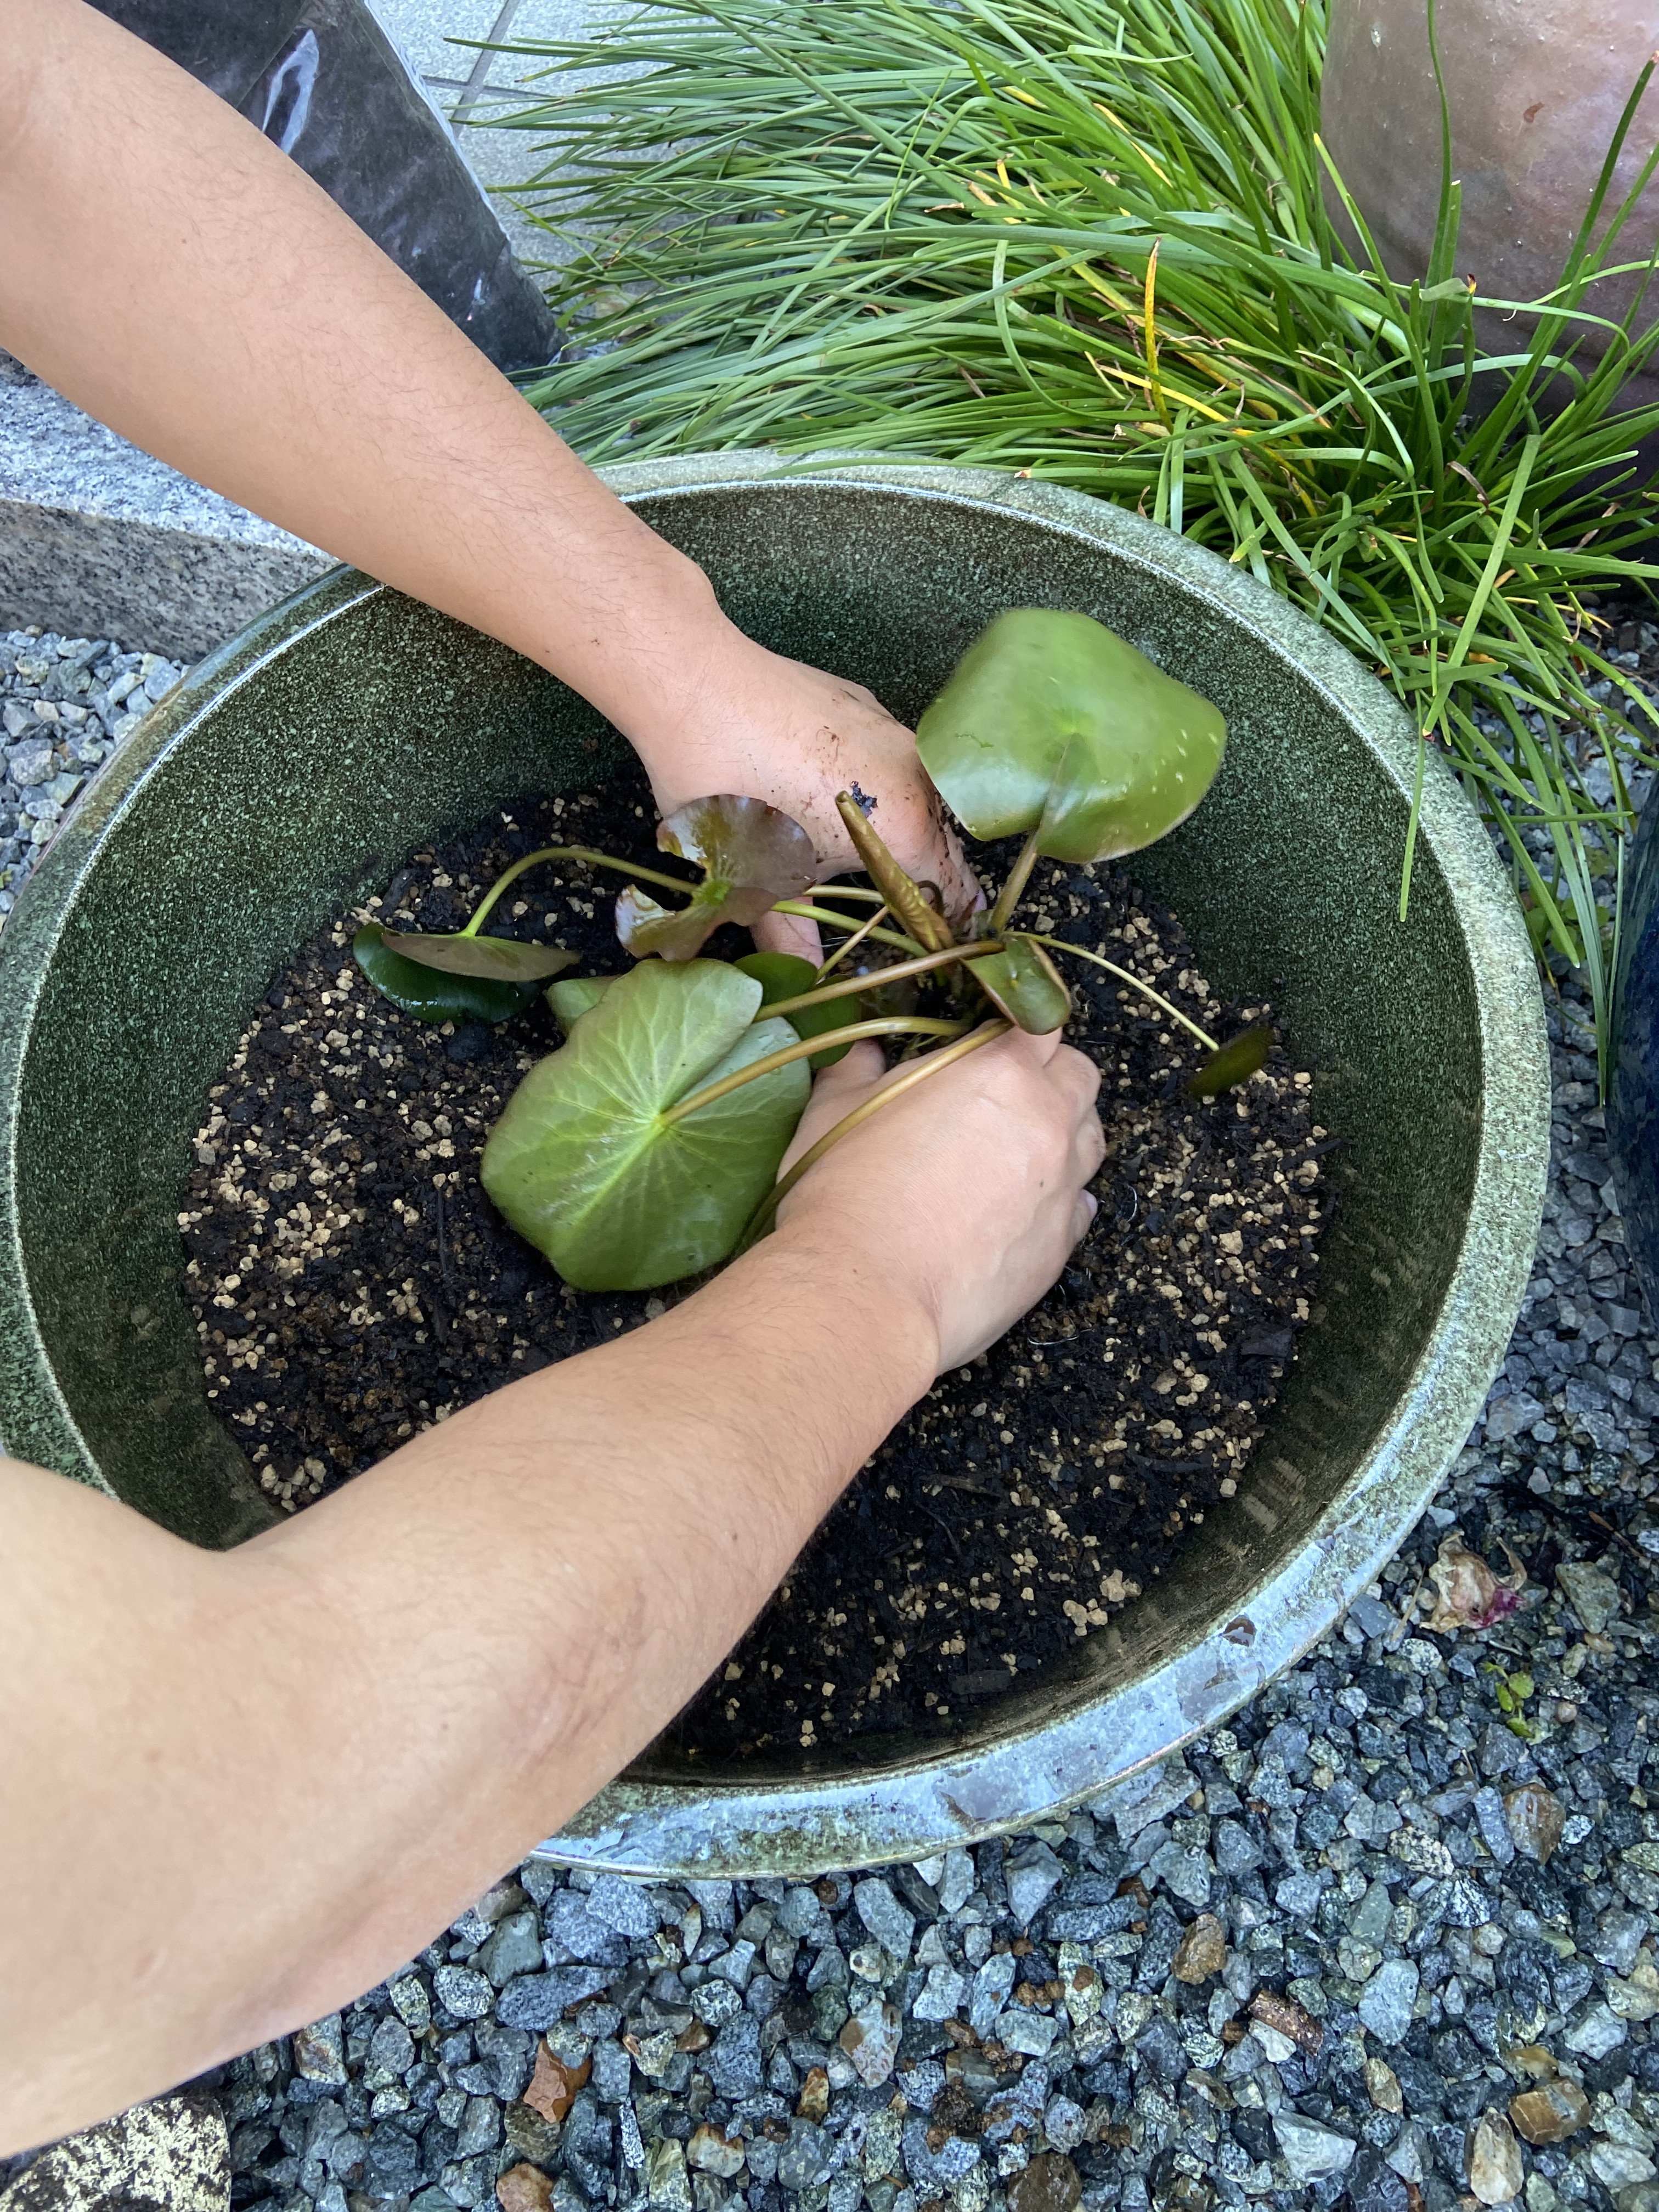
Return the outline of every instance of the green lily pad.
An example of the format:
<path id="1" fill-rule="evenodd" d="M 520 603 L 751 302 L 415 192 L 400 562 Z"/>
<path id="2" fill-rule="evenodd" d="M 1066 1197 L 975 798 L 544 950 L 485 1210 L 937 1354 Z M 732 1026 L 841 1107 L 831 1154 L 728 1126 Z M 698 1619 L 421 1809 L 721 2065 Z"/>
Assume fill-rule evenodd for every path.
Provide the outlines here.
<path id="1" fill-rule="evenodd" d="M 660 849 L 693 861 L 706 872 L 686 907 L 671 910 L 630 884 L 617 901 L 617 932 L 623 945 L 638 958 L 654 954 L 674 963 L 691 959 L 714 929 L 726 921 L 748 927 L 781 899 L 799 897 L 816 880 L 817 856 L 811 837 L 793 817 L 757 799 L 720 793 L 691 802 L 662 822 L 656 840 Z"/>
<path id="2" fill-rule="evenodd" d="M 968 650 L 918 725 L 918 750 L 933 782 L 971 835 L 984 841 L 1037 830 L 1039 850 L 1047 857 L 1076 864 L 1121 855 L 1153 842 L 1188 817 L 1209 789 L 1223 756 L 1226 726 L 1218 710 L 1092 617 L 1079 613 L 1026 607 L 999 616 Z"/>
<path id="3" fill-rule="evenodd" d="M 515 984 L 540 982 L 574 963 L 579 955 L 562 947 L 491 936 L 385 931 L 383 942 L 397 957 L 443 973 Z"/>
<path id="4" fill-rule="evenodd" d="M 411 1018 L 435 1024 L 477 1021 L 495 1024 L 522 1011 L 537 997 L 537 981 L 496 981 L 474 975 L 447 973 L 410 959 L 393 948 L 380 924 L 369 923 L 357 930 L 352 949 L 358 965 L 383 996 Z"/>
<path id="5" fill-rule="evenodd" d="M 1273 1040 L 1272 1030 L 1259 1024 L 1239 1034 L 1218 1048 L 1200 1066 L 1186 1086 L 1190 1096 L 1211 1097 L 1245 1082 L 1265 1065 Z"/>
<path id="6" fill-rule="evenodd" d="M 1043 948 L 1022 933 L 1008 932 L 1005 939 L 1005 951 L 967 963 L 968 969 L 1001 1014 L 1030 1034 L 1046 1034 L 1061 1026 L 1068 1018 L 1073 1006 L 1068 988 Z"/>
<path id="7" fill-rule="evenodd" d="M 798 996 L 812 988 L 817 973 L 811 963 L 798 956 L 771 952 L 757 952 L 741 958 L 733 964 L 741 971 L 760 981 L 763 988 L 762 1010 L 775 1001 Z M 804 1042 L 860 1019 L 860 999 L 850 995 L 811 1007 L 799 1008 L 783 1017 Z M 836 1063 L 852 1048 L 844 1044 L 811 1056 L 807 1064 L 812 1071 Z"/>
<path id="8" fill-rule="evenodd" d="M 891 981 L 882 981 L 883 969 L 872 970 L 867 988 L 860 993 L 857 1002 L 861 1018 L 906 1018 L 916 1012 L 921 1002 L 921 980 L 911 975 Z"/>
<path id="9" fill-rule="evenodd" d="M 648 963 L 617 980 L 574 1024 L 564 1045 L 530 1070 L 496 1122 L 484 1149 L 481 1175 L 486 1192 L 514 1228 L 544 1253 L 567 1281 L 583 1290 L 647 1290 L 700 1272 L 727 1257 L 774 1177 L 808 1098 L 811 1079 L 803 1060 L 774 1070 L 677 1121 L 664 1119 L 667 1109 L 737 1070 L 797 1041 L 787 1021 L 754 1019 L 763 999 L 760 981 L 721 962 Z"/>
<path id="10" fill-rule="evenodd" d="M 567 1036 L 575 1022 L 592 1008 L 618 978 L 611 976 L 568 978 L 550 984 L 544 994 L 557 1021 Z"/>

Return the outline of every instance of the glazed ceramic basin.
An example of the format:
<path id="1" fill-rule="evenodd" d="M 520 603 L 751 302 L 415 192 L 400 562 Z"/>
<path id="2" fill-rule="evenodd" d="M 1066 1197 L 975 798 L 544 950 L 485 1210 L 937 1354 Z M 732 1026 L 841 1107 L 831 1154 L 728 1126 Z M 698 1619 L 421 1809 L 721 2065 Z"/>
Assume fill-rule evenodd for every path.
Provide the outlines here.
<path id="1" fill-rule="evenodd" d="M 1323 1240 L 1319 1300 L 1282 1398 L 1233 1500 L 1210 1514 L 1169 1579 L 1078 1650 L 1068 1671 L 978 1711 L 954 1741 L 882 1738 L 710 1773 L 650 1751 L 547 1846 L 556 1856 L 640 1872 L 807 1872 L 926 1854 L 1078 1802 L 1228 1715 L 1323 1633 L 1371 1579 L 1429 1501 L 1479 1413 L 1526 1283 L 1547 1171 L 1549 1093 L 1541 1008 L 1524 929 L 1481 829 L 1450 775 L 1429 760 L 1408 922 L 1396 917 L 1416 743 L 1401 710 L 1352 659 L 1250 578 L 1152 525 L 1076 494 L 989 472 L 863 466 L 783 476 L 765 456 L 726 456 L 622 469 L 611 478 L 654 526 L 706 566 L 733 617 L 773 647 L 860 679 L 913 718 L 981 624 L 1007 605 L 1049 604 L 1096 614 L 1225 710 L 1231 738 L 1222 775 L 1194 819 L 1133 865 L 1182 917 L 1212 981 L 1244 1002 L 1270 993 L 1301 1063 L 1316 1070 L 1317 1118 L 1345 1140 L 1332 1159 L 1342 1203 Z M 0 944 L 0 1425 L 9 1450 L 94 1484 L 203 1544 L 234 1543 L 270 1516 L 246 1463 L 208 1413 L 179 1275 L 175 1207 L 202 1103 L 254 1003 L 293 950 L 404 858 L 517 793 L 590 785 L 617 754 L 596 714 L 530 663 L 356 574 L 337 571 L 274 609 L 200 668 L 113 762 L 39 869 Z"/>

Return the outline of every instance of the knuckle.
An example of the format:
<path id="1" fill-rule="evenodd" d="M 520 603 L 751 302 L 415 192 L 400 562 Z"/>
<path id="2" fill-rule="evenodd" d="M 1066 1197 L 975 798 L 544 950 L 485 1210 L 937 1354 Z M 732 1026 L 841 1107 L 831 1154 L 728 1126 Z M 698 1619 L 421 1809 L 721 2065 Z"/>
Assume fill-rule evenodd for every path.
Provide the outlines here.
<path id="1" fill-rule="evenodd" d="M 1081 1101 L 1086 1103 L 1097 1095 L 1102 1079 L 1100 1068 L 1094 1060 L 1068 1046 L 1066 1049 L 1066 1074 L 1069 1077 Z"/>

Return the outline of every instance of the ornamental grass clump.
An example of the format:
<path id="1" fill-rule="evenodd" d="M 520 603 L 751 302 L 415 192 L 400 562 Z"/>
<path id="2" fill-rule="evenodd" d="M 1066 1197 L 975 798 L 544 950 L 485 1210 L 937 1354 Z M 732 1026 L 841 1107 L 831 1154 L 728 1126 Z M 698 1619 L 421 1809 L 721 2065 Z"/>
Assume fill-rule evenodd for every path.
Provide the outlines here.
<path id="1" fill-rule="evenodd" d="M 1627 220 L 1659 151 L 1615 206 L 1610 180 L 1632 129 L 1651 133 L 1650 65 L 1638 79 L 1559 287 L 1540 302 L 1490 301 L 1457 258 L 1459 195 L 1444 129 L 1441 223 L 1422 281 L 1394 283 L 1318 140 L 1323 0 L 961 0 L 946 9 L 878 0 L 655 0 L 591 41 L 515 45 L 512 52 L 575 77 L 507 123 L 546 139 L 551 161 L 516 197 L 577 246 L 550 293 L 577 354 L 526 387 L 560 431 L 595 463 L 688 449 L 771 445 L 785 456 L 828 449 L 1009 467 L 1127 504 L 1240 563 L 1304 607 L 1389 683 L 1500 832 L 1535 941 L 1583 971 L 1605 1044 L 1616 919 L 1597 909 L 1597 878 L 1618 875 L 1634 765 L 1653 763 L 1653 720 L 1631 675 L 1605 652 L 1586 592 L 1650 586 L 1656 496 L 1634 480 L 1632 450 L 1659 427 L 1659 407 L 1620 412 L 1620 386 L 1654 357 L 1659 331 L 1598 319 L 1587 295 L 1595 276 L 1631 264 Z M 1510 313 L 1512 350 L 1485 352 L 1475 332 L 1477 307 Z"/>

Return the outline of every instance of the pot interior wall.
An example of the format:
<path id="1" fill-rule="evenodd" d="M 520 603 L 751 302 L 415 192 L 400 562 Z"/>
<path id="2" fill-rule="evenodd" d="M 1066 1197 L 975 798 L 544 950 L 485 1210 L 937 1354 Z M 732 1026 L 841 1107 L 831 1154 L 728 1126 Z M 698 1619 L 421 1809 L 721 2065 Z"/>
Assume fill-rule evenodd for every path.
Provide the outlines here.
<path id="1" fill-rule="evenodd" d="M 1396 920 L 1406 803 L 1345 716 L 1267 636 L 1133 557 L 1012 513 L 860 487 L 782 483 L 647 496 L 641 512 L 707 567 L 735 620 L 776 649 L 857 678 L 912 720 L 982 623 L 1011 604 L 1073 606 L 1102 617 L 1224 709 L 1231 742 L 1217 788 L 1189 825 L 1132 865 L 1182 915 L 1212 981 L 1247 1002 L 1269 994 L 1303 1063 L 1316 1070 L 1318 1118 L 1344 1140 L 1333 1162 L 1343 1203 L 1324 1240 L 1316 1319 L 1240 1497 L 1210 1520 L 1170 1581 L 1079 1650 L 1068 1696 L 1095 1695 L 1239 1610 L 1243 1593 L 1300 1547 L 1316 1517 L 1343 1494 L 1427 1346 L 1472 1194 L 1482 1091 L 1480 1028 L 1467 946 L 1432 849 L 1419 847 L 1408 925 Z M 279 652 L 233 652 L 205 709 L 177 704 L 173 742 L 128 792 L 63 919 L 25 1042 L 15 1152 L 19 1232 L 42 1340 L 63 1399 L 9 1385 L 0 1422 L 11 1450 L 82 1474 L 94 1465 L 118 1496 L 197 1541 L 234 1542 L 270 1516 L 245 1462 L 207 1412 L 191 1326 L 178 1290 L 177 1197 L 206 1091 L 283 959 L 349 899 L 380 885 L 405 854 L 522 792 L 575 788 L 607 773 L 617 742 L 587 707 L 530 664 L 418 605 L 342 577 L 304 595 L 313 622 Z M 975 1722 L 969 1743 L 1006 1725 L 1006 1706 Z M 877 1765 L 905 1753 L 896 1739 L 860 1754 Z M 649 1754 L 636 1776 L 676 1771 Z"/>

